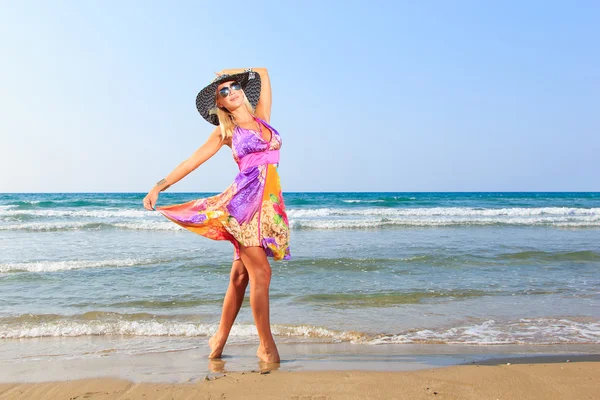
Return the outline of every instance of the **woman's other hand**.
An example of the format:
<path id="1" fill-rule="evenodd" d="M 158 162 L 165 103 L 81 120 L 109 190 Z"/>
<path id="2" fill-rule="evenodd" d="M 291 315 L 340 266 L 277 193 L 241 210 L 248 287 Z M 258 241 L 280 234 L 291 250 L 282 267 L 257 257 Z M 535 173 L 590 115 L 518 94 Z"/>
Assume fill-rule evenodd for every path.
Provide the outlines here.
<path id="1" fill-rule="evenodd" d="M 147 210 L 152 211 L 156 209 L 155 207 L 159 192 L 154 189 L 152 189 L 146 196 L 143 201 L 143 205 Z"/>

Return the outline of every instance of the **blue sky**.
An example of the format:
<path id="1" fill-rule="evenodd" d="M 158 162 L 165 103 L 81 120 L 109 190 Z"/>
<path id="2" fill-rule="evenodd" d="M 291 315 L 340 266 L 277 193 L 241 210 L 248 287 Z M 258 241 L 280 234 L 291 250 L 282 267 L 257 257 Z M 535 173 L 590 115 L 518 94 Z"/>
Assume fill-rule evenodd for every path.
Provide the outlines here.
<path id="1" fill-rule="evenodd" d="M 195 110 L 195 94 L 214 77 L 214 71 L 229 68 L 268 67 L 273 87 L 272 125 L 282 134 L 280 174 L 284 191 L 600 191 L 600 27 L 600 2 L 559 2 L 548 1 L 506 2 L 457 1 L 453 2 L 258 2 L 20 1 L 0 4 L 1 96 L 0 192 L 144 192 L 202 145 L 212 128 Z M 229 185 L 238 170 L 226 146 L 218 154 L 168 190 L 175 192 L 219 192 Z"/>

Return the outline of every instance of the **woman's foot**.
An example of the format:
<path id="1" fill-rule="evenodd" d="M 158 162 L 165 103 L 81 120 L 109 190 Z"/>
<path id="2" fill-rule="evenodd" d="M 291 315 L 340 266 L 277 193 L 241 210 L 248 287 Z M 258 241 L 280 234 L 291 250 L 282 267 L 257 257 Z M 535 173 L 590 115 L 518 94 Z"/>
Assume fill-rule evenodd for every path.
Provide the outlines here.
<path id="1" fill-rule="evenodd" d="M 280 363 L 280 357 L 278 352 L 276 348 L 273 349 L 275 350 L 269 350 L 263 347 L 264 346 L 259 346 L 259 347 L 256 354 L 259 359 L 264 362 L 269 363 Z"/>
<path id="2" fill-rule="evenodd" d="M 210 338 L 208 342 L 211 351 L 208 357 L 209 358 L 213 359 L 214 358 L 221 358 L 223 349 L 225 344 L 225 342 L 221 341 L 217 336 L 216 334 Z"/>

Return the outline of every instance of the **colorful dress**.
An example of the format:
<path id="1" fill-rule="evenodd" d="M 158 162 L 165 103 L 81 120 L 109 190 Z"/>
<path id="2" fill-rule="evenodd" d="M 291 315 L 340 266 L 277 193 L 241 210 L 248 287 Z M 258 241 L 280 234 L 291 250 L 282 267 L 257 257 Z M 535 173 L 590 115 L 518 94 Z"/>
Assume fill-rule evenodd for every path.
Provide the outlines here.
<path id="1" fill-rule="evenodd" d="M 262 126 L 259 132 L 235 126 L 232 136 L 232 150 L 233 156 L 240 169 L 233 183 L 222 193 L 212 197 L 193 200 L 185 203 L 156 207 L 156 210 L 167 218 L 190 231 L 214 240 L 229 240 L 234 246 L 234 260 L 240 259 L 239 246 L 260 246 L 264 248 L 267 256 L 279 260 L 291 259 L 289 245 L 290 231 L 278 175 L 279 151 L 282 142 L 279 133 L 262 119 L 255 118 L 271 130 L 271 137 L 268 143 L 262 136 Z"/>

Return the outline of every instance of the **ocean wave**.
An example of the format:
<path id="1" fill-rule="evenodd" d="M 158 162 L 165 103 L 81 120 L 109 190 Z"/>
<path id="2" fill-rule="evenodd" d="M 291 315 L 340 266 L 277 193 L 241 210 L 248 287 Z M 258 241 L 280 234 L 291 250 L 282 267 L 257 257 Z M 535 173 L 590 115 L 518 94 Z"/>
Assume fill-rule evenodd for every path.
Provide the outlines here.
<path id="1" fill-rule="evenodd" d="M 15 272 L 45 272 L 62 271 L 78 269 L 94 268 L 127 267 L 154 264 L 162 261 L 162 260 L 143 258 L 127 258 L 125 259 L 99 260 L 77 260 L 55 261 L 42 261 L 19 263 L 10 263 L 0 264 L 0 273 Z"/>
<path id="2" fill-rule="evenodd" d="M 416 329 L 403 333 L 392 335 L 380 335 L 376 338 L 370 340 L 368 344 L 409 344 L 413 343 L 434 344 L 465 344 L 488 345 L 519 344 L 532 344 L 541 345 L 574 343 L 585 344 L 600 344 L 600 321 L 589 321 L 583 322 L 570 319 L 542 318 L 524 318 L 517 321 L 505 322 L 499 322 L 492 319 L 479 323 L 441 329 Z"/>
<path id="3" fill-rule="evenodd" d="M 416 199 L 416 197 L 393 196 L 388 196 L 390 197 L 386 197 L 375 199 L 346 199 L 341 201 L 345 203 L 393 203 L 406 202 L 411 201 Z"/>
<path id="4" fill-rule="evenodd" d="M 359 272 L 384 271 L 395 274 L 418 274 L 421 266 L 449 267 L 458 266 L 482 267 L 499 265 L 506 266 L 539 265 L 545 266 L 552 265 L 557 265 L 568 268 L 575 262 L 579 263 L 588 262 L 600 262 L 600 253 L 590 250 L 583 250 L 571 252 L 533 251 L 493 254 L 477 254 L 465 252 L 459 253 L 454 252 L 450 253 L 444 252 L 439 253 L 434 251 L 427 253 L 395 258 L 353 258 L 347 257 L 325 258 L 297 258 L 289 264 L 294 272 L 312 274 L 316 268 L 329 271 Z M 558 293 L 556 288 L 552 293 Z M 502 294 L 489 292 L 487 294 Z"/>
<path id="5" fill-rule="evenodd" d="M 554 207 L 483 209 L 456 207 L 434 207 L 432 208 L 374 208 L 354 209 L 337 208 L 289 209 L 287 212 L 291 229 L 362 229 L 388 227 L 421 227 L 470 226 L 503 225 L 564 227 L 600 227 L 600 208 L 576 208 Z M 158 214 L 145 210 L 112 208 L 96 210 L 0 210 L 0 231 L 57 231 L 114 229 L 164 231 L 176 231 L 185 229 Z"/>
<path id="6" fill-rule="evenodd" d="M 512 208 L 487 209 L 463 207 L 432 207 L 410 208 L 370 208 L 288 208 L 286 211 L 289 218 L 346 217 L 356 216 L 393 217 L 535 217 L 542 216 L 573 217 L 600 216 L 600 208 L 547 207 L 527 208 L 516 207 Z M 111 218 L 146 219 L 159 218 L 158 214 L 142 209 L 109 207 L 98 209 L 52 209 L 22 210 L 1 206 L 0 211 L 0 217 L 8 217 L 57 218 L 95 218 L 100 219 Z M 343 200 L 350 202 L 362 200 Z"/>
<path id="7" fill-rule="evenodd" d="M 333 343 L 344 342 L 372 345 L 436 344 L 500 345 L 515 344 L 539 345 L 560 344 L 600 344 L 600 321 L 590 319 L 582 320 L 571 318 L 523 318 L 516 321 L 501 322 L 493 319 L 445 328 L 413 329 L 395 334 L 383 333 L 368 333 L 357 331 L 346 331 L 308 324 L 273 324 L 271 328 L 274 336 L 303 339 L 308 338 L 328 341 Z M 116 335 L 147 336 L 206 337 L 213 335 L 218 328 L 218 324 L 179 320 L 183 317 L 153 315 L 148 313 L 130 314 L 109 313 L 97 311 L 73 316 L 49 315 L 27 315 L 0 318 L 0 338 L 5 339 L 44 337 L 106 336 Z M 236 341 L 256 341 L 257 331 L 253 324 L 234 324 L 230 334 Z"/>
<path id="8" fill-rule="evenodd" d="M 114 204 L 116 200 L 110 199 L 94 199 L 90 200 L 72 199 L 54 199 L 52 200 L 21 200 L 8 202 L 7 205 L 15 207 L 20 210 L 24 210 L 44 208 L 85 207 L 102 207 L 108 204 Z"/>
<path id="9" fill-rule="evenodd" d="M 310 230 L 365 229 L 415 227 L 441 227 L 464 226 L 491 226 L 495 225 L 504 226 L 539 226 L 563 228 L 593 228 L 600 227 L 600 216 L 578 218 L 568 217 L 561 218 L 555 217 L 526 219 L 522 218 L 510 218 L 502 219 L 498 218 L 466 219 L 442 218 L 420 219 L 387 218 L 371 219 L 334 219 L 308 220 L 290 219 L 290 228 L 297 230 Z M 170 221 L 141 220 L 129 222 L 90 222 L 76 221 L 54 222 L 33 222 L 14 224 L 6 224 L 0 225 L 0 231 L 15 231 L 48 232 L 86 230 L 120 229 L 125 230 L 158 231 L 184 231 L 184 228 Z"/>
<path id="10" fill-rule="evenodd" d="M 349 203 L 375 203 L 386 202 L 386 200 L 354 200 L 350 199 L 352 200 L 342 200 L 342 202 Z"/>
<path id="11" fill-rule="evenodd" d="M 31 210 L 8 209 L 4 210 L 0 209 L 0 218 L 4 217 L 21 218 L 25 217 L 34 218 L 147 218 L 150 212 L 144 209 L 130 209 L 108 208 L 104 208 L 100 209 L 51 209 Z"/>
<path id="12" fill-rule="evenodd" d="M 328 208 L 305 209 L 291 209 L 287 211 L 288 217 L 293 218 L 303 218 L 337 216 L 367 216 L 390 217 L 497 217 L 501 216 L 506 217 L 525 217 L 548 216 L 570 217 L 593 216 L 600 217 L 600 208 L 547 207 L 543 207 L 521 208 L 522 207 L 510 208 L 487 209 L 464 207 L 430 207 L 428 208 Z"/>
<path id="13" fill-rule="evenodd" d="M 4 230 L 13 231 L 51 232 L 60 231 L 87 230 L 119 229 L 132 230 L 167 231 L 179 231 L 185 229 L 174 223 L 167 220 L 163 221 L 140 220 L 142 221 L 113 223 L 107 222 L 91 222 L 75 221 L 53 222 L 32 222 L 28 223 L 0 225 L 0 231 Z"/>
<path id="14" fill-rule="evenodd" d="M 417 272 L 411 268 L 415 265 L 437 266 L 442 267 L 467 264 L 480 266 L 497 265 L 546 265 L 553 262 L 561 263 L 568 262 L 600 262 L 600 253 L 590 250 L 583 250 L 572 252 L 557 252 L 529 251 L 491 255 L 481 255 L 466 253 L 454 254 L 424 254 L 401 258 L 299 258 L 289 263 L 295 273 L 313 273 L 315 268 L 330 271 L 357 272 L 386 271 L 396 274 Z M 171 257 L 151 258 L 131 258 L 100 260 L 73 260 L 51 261 L 47 260 L 15 263 L 0 263 L 0 273 L 25 272 L 47 272 L 94 268 L 117 268 L 159 264 L 173 262 L 181 262 L 183 268 L 196 268 L 197 256 L 180 254 Z M 338 300 L 351 301 L 348 296 L 359 302 L 358 294 L 374 302 L 381 301 L 386 304 L 392 302 L 404 303 L 411 299 L 445 297 L 462 297 L 478 295 L 495 295 L 503 293 L 464 291 L 457 290 L 445 292 L 414 292 L 340 293 Z M 330 294 L 318 294 L 313 300 L 334 301 L 338 295 Z M 229 269 L 228 265 L 221 271 L 218 267 L 212 266 L 211 271 L 227 273 Z M 296 300 L 300 301 L 310 301 L 313 295 L 307 295 Z M 560 293 L 559 289 L 555 290 L 546 293 Z M 401 296 L 394 301 L 395 296 Z"/>
<path id="15" fill-rule="evenodd" d="M 388 307 L 405 304 L 416 304 L 427 300 L 454 299 L 452 300 L 484 296 L 490 294 L 481 290 L 431 290 L 429 291 L 413 291 L 401 292 L 397 291 L 381 292 L 357 292 L 309 294 L 296 297 L 295 301 L 304 303 L 308 303 L 319 306 L 339 308 L 343 308 Z"/>
<path id="16" fill-rule="evenodd" d="M 528 261 L 530 260 L 553 261 L 591 261 L 596 262 L 600 261 L 600 254 L 596 252 L 588 250 L 581 250 L 583 251 L 569 252 L 556 252 L 534 251 L 528 251 L 502 254 L 496 257 L 497 259 L 502 260 Z"/>
<path id="17" fill-rule="evenodd" d="M 99 312 L 90 312 L 85 314 L 68 317 L 56 315 L 33 315 L 27 314 L 22 316 L 0 318 L 0 338 L 5 339 L 44 337 L 108 336 L 115 335 L 148 336 L 178 336 L 182 337 L 211 336 L 217 331 L 218 327 L 217 323 L 209 323 L 178 321 L 171 318 L 143 313 L 137 314 L 126 314 Z M 355 341 L 363 339 L 366 335 L 361 333 L 337 331 L 312 325 L 283 325 L 273 324 L 271 328 L 274 335 L 290 337 L 329 339 L 334 342 L 347 341 Z M 258 335 L 255 325 L 241 324 L 234 324 L 230 332 L 230 336 L 255 340 Z"/>
<path id="18" fill-rule="evenodd" d="M 337 270 L 342 271 L 358 271 L 362 272 L 375 271 L 385 268 L 389 269 L 391 268 L 395 269 L 399 265 L 406 259 L 399 258 L 361 258 L 339 257 L 333 258 L 297 258 L 292 262 L 295 270 L 299 273 L 305 271 L 309 273 L 313 273 L 312 268 L 325 269 L 329 271 Z"/>
<path id="19" fill-rule="evenodd" d="M 306 220 L 290 219 L 290 225 L 292 229 L 366 229 L 388 227 L 435 227 L 468 226 L 508 225 L 527 226 L 570 227 L 578 228 L 591 227 L 600 227 L 600 215 L 587 217 L 558 217 L 536 218 L 430 218 L 426 219 L 422 218 L 414 218 L 410 219 L 400 218 L 362 219 L 338 219 Z"/>
<path id="20" fill-rule="evenodd" d="M 590 250 L 583 250 L 574 252 L 548 251 L 527 251 L 486 255 L 468 253 L 438 254 L 427 254 L 417 255 L 401 259 L 395 264 L 419 264 L 436 266 L 459 265 L 474 265 L 478 266 L 499 265 L 542 265 L 547 266 L 549 262 L 558 262 L 559 265 L 570 266 L 570 263 L 564 265 L 564 262 L 600 262 L 600 253 Z"/>

